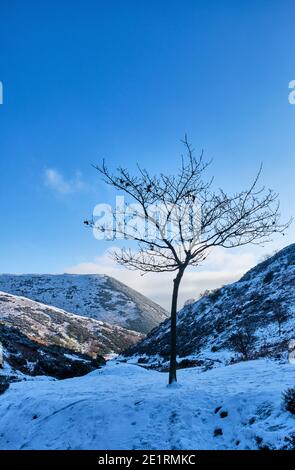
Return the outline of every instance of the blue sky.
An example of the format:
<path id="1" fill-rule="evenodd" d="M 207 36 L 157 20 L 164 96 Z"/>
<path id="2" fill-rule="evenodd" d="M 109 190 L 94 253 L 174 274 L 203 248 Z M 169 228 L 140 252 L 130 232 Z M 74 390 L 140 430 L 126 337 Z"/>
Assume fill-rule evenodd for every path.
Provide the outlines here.
<path id="1" fill-rule="evenodd" d="M 197 150 L 203 148 L 207 157 L 214 159 L 210 171 L 215 175 L 217 184 L 230 191 L 247 184 L 258 169 L 260 162 L 264 162 L 263 181 L 280 193 L 283 214 L 285 218 L 292 215 L 294 196 L 295 107 L 288 103 L 288 83 L 295 78 L 294 33 L 294 2 L 265 0 L 242 2 L 221 0 L 147 1 L 86 1 L 80 2 L 5 1 L 1 5 L 0 55 L 0 77 L 4 90 L 4 103 L 0 107 L 0 208 L 1 212 L 0 251 L 0 272 L 62 272 L 82 266 L 98 264 L 98 271 L 111 268 L 104 265 L 105 242 L 97 242 L 82 223 L 98 202 L 112 200 L 113 195 L 100 181 L 90 164 L 98 162 L 105 156 L 114 167 L 119 164 L 133 168 L 138 162 L 152 170 L 176 170 L 181 150 L 180 139 L 186 132 Z M 292 242 L 295 233 L 293 226 L 284 240 L 277 240 L 261 253 Z M 259 255 L 248 247 L 246 254 L 256 259 Z M 137 286 L 135 278 L 128 272 L 129 284 Z M 139 284 L 140 289 L 147 292 L 146 284 Z"/>

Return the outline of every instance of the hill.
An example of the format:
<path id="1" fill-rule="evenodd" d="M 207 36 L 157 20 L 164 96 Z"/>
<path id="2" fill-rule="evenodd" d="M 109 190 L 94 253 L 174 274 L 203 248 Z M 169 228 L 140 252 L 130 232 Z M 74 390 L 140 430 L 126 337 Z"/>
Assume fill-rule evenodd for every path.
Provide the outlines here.
<path id="1" fill-rule="evenodd" d="M 28 298 L 78 315 L 83 316 L 146 334 L 166 319 L 168 315 L 160 306 L 131 288 L 111 277 L 104 275 L 76 275 L 72 274 L 52 275 L 42 275 L 34 274 L 18 275 L 2 274 L 0 278 L 0 291 Z"/>
<path id="2" fill-rule="evenodd" d="M 55 346 L 62 347 L 77 353 L 85 354 L 92 357 L 96 357 L 97 355 L 106 356 L 113 353 L 117 353 L 136 342 L 143 337 L 139 333 L 115 326 L 96 320 L 72 314 L 62 310 L 30 300 L 26 298 L 0 292 L 0 325 L 13 328 L 29 339 L 42 345 L 47 346 Z"/>
<path id="3" fill-rule="evenodd" d="M 195 360 L 197 365 L 202 365 L 209 367 L 223 363 L 227 364 L 240 359 L 262 357 L 276 357 L 287 356 L 288 343 L 295 335 L 295 244 L 292 244 L 258 265 L 245 274 L 239 281 L 216 290 L 203 297 L 199 300 L 186 306 L 179 311 L 177 323 L 178 331 L 178 352 L 180 357 Z M 143 356 L 141 360 L 145 362 L 145 354 L 149 360 L 152 355 L 156 362 L 158 353 L 165 359 L 169 352 L 170 325 L 168 320 L 150 333 L 145 339 L 130 349 L 128 355 Z M 242 351 L 242 346 L 237 343 L 244 338 L 248 345 L 248 358 Z"/>

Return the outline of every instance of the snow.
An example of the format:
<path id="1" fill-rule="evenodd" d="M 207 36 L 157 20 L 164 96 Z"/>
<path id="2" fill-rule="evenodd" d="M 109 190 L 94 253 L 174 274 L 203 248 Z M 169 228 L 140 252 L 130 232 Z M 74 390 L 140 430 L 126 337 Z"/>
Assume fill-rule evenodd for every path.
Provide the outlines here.
<path id="1" fill-rule="evenodd" d="M 0 448 L 5 449 L 164 449 L 256 449 L 259 442 L 272 448 L 284 447 L 284 438 L 295 431 L 295 417 L 282 408 L 281 394 L 287 387 L 294 386 L 295 368 L 292 364 L 262 359 L 217 368 L 204 372 L 193 368 L 178 371 L 179 387 L 167 387 L 167 374 L 114 360 L 108 362 L 106 366 L 85 376 L 61 381 L 37 381 L 13 383 L 0 399 Z M 214 430 L 222 428 L 222 435 L 214 436 Z M 228 412 L 227 416 L 221 417 L 220 412 Z M 222 408 L 215 413 L 217 407 Z"/>
<path id="2" fill-rule="evenodd" d="M 223 287 L 193 303 L 186 306 L 179 311 L 177 317 L 178 345 L 178 352 L 181 360 L 191 358 L 206 362 L 205 366 L 213 362 L 216 367 L 237 360 L 237 353 L 231 349 L 230 337 L 240 330 L 248 329 L 252 331 L 255 336 L 255 343 L 252 350 L 253 359 L 259 357 L 264 357 L 266 353 L 270 356 L 287 355 L 287 343 L 294 338 L 295 322 L 295 244 L 287 247 L 266 261 L 258 265 L 243 276 L 241 280 Z M 162 353 L 163 358 L 167 357 L 170 347 L 170 321 L 165 321 L 144 339 L 129 350 L 128 354 L 139 357 L 148 354 L 150 364 L 158 364 L 157 353 Z M 277 307 L 285 316 L 284 320 L 279 324 L 276 314 Z"/>
<path id="3" fill-rule="evenodd" d="M 119 326 L 145 334 L 168 317 L 167 312 L 155 303 L 122 283 L 106 275 L 78 275 L 68 274 L 54 275 L 46 274 L 42 275 L 34 274 L 15 275 L 0 274 L 0 290 L 15 295 L 26 297 L 32 300 L 73 313 L 77 315 L 92 318 L 112 325 Z"/>
<path id="4" fill-rule="evenodd" d="M 69 354 L 65 353 L 64 356 L 69 359 L 76 361 L 85 362 L 91 362 L 85 359 L 81 358 L 74 354 Z"/>
<path id="5" fill-rule="evenodd" d="M 21 333 L 38 342 L 66 347 L 76 352 L 88 354 L 95 352 L 101 355 L 117 354 L 122 348 L 126 348 L 138 341 L 142 336 L 138 332 L 132 331 L 100 321 L 90 318 L 70 313 L 58 308 L 49 306 L 39 302 L 33 301 L 25 297 L 17 296 L 0 291 L 0 323 L 7 326 L 17 328 Z M 80 340 L 82 335 L 83 341 Z"/>

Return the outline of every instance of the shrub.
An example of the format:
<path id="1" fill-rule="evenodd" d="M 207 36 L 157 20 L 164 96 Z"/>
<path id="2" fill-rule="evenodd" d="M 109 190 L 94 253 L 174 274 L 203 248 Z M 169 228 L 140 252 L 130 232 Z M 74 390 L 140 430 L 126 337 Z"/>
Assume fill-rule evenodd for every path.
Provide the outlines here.
<path id="1" fill-rule="evenodd" d="M 269 271 L 265 276 L 263 280 L 264 284 L 266 284 L 270 283 L 273 279 L 274 275 L 273 271 Z"/>
<path id="2" fill-rule="evenodd" d="M 206 289 L 206 290 L 200 293 L 199 296 L 200 299 L 204 297 L 207 297 L 210 293 L 211 291 L 208 289 Z"/>
<path id="3" fill-rule="evenodd" d="M 295 450 L 295 433 L 293 433 L 288 436 L 286 436 L 284 440 L 285 440 L 286 444 L 283 448 L 285 450 Z"/>
<path id="4" fill-rule="evenodd" d="M 9 383 L 5 382 L 0 382 L 0 395 L 4 393 L 9 387 Z"/>
<path id="5" fill-rule="evenodd" d="M 285 409 L 293 414 L 295 414 L 295 387 L 291 388 L 289 388 L 284 392 L 283 393 L 283 404 Z"/>
<path id="6" fill-rule="evenodd" d="M 215 289 L 211 290 L 208 296 L 209 298 L 212 302 L 216 302 L 221 295 L 222 293 L 221 288 L 219 289 Z"/>
<path id="7" fill-rule="evenodd" d="M 197 367 L 203 365 L 203 361 L 187 359 L 182 359 L 178 364 L 178 368 L 186 368 Z"/>
<path id="8" fill-rule="evenodd" d="M 249 329 L 245 328 L 239 330 L 229 338 L 229 344 L 232 349 L 237 352 L 242 354 L 245 360 L 249 359 L 251 354 L 253 353 L 253 349 L 256 339 L 255 335 L 249 330 Z"/>
<path id="9" fill-rule="evenodd" d="M 220 297 L 222 293 L 221 290 L 223 288 L 218 288 L 210 290 L 208 289 L 204 291 L 205 292 L 200 293 L 199 298 L 207 297 L 210 301 L 214 302 Z"/>
<path id="10" fill-rule="evenodd" d="M 138 364 L 146 364 L 148 362 L 148 358 L 144 357 L 139 357 L 137 361 Z"/>

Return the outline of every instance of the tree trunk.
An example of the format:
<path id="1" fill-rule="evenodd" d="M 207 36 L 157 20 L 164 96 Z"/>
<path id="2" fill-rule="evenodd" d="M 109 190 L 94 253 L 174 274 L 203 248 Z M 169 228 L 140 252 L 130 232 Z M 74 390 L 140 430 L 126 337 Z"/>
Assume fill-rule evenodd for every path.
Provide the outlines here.
<path id="1" fill-rule="evenodd" d="M 179 271 L 176 277 L 173 281 L 173 289 L 171 311 L 171 324 L 170 355 L 169 379 L 169 385 L 177 381 L 176 372 L 177 360 L 176 362 L 177 350 L 177 326 L 176 322 L 177 312 L 177 304 L 179 287 L 180 283 L 183 273 Z"/>

